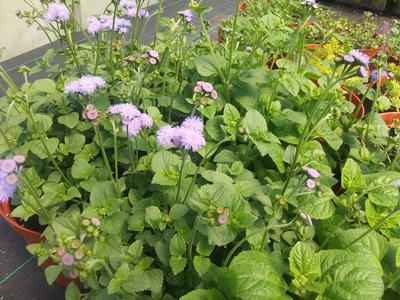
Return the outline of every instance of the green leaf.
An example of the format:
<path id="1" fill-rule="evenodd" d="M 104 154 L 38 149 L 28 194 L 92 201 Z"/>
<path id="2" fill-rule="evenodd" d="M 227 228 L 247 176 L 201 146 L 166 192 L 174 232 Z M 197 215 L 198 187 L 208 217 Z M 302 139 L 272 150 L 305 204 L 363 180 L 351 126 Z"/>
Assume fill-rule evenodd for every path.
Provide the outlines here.
<path id="1" fill-rule="evenodd" d="M 79 289 L 74 282 L 70 282 L 67 287 L 66 289 L 65 296 L 66 300 L 80 300 L 81 298 L 81 294 Z"/>
<path id="2" fill-rule="evenodd" d="M 157 294 L 161 293 L 163 285 L 163 274 L 162 270 L 158 269 L 153 269 L 151 270 L 145 271 L 145 274 L 148 279 L 150 283 L 150 289 L 152 293 Z"/>
<path id="3" fill-rule="evenodd" d="M 223 131 L 221 126 L 224 124 L 224 118 L 221 116 L 217 116 L 207 121 L 205 128 L 205 129 L 207 133 L 213 140 L 218 141 L 224 139 L 225 135 L 224 131 Z"/>
<path id="4" fill-rule="evenodd" d="M 203 289 L 197 289 L 193 291 L 180 298 L 180 300 L 224 300 L 225 298 L 218 290 L 214 289 L 205 290 Z"/>
<path id="5" fill-rule="evenodd" d="M 134 258 L 138 258 L 142 255 L 143 251 L 143 244 L 142 240 L 137 240 L 129 246 L 128 250 L 129 254 L 131 254 Z"/>
<path id="6" fill-rule="evenodd" d="M 221 225 L 219 226 L 210 226 L 208 229 L 208 238 L 209 244 L 213 245 L 222 246 L 226 245 L 233 241 L 236 237 L 237 233 L 236 232 L 232 227 L 233 226 L 225 225 Z"/>
<path id="7" fill-rule="evenodd" d="M 39 79 L 32 83 L 32 84 L 29 88 L 29 94 L 31 95 L 43 92 L 44 93 L 50 94 L 53 93 L 58 93 L 58 91 L 57 89 L 54 81 L 50 79 Z"/>
<path id="8" fill-rule="evenodd" d="M 65 143 L 70 153 L 76 154 L 80 152 L 85 144 L 86 139 L 84 135 L 78 133 L 75 133 L 65 136 Z"/>
<path id="9" fill-rule="evenodd" d="M 241 120 L 240 114 L 236 107 L 228 103 L 228 104 L 225 105 L 223 116 L 224 123 L 229 126 L 234 127 L 238 125 Z"/>
<path id="10" fill-rule="evenodd" d="M 118 196 L 115 190 L 115 188 L 114 183 L 110 181 L 105 181 L 107 182 L 98 182 L 94 184 L 93 189 L 90 195 L 90 200 L 91 204 L 103 204 L 106 200 L 110 201 L 118 199 Z"/>
<path id="11" fill-rule="evenodd" d="M 176 275 L 180 273 L 184 270 L 187 261 L 186 258 L 174 256 L 171 256 L 169 264 L 170 264 L 172 270 L 174 275 Z"/>
<path id="12" fill-rule="evenodd" d="M 257 140 L 256 138 L 251 137 L 252 142 L 254 143 L 261 154 L 262 156 L 269 155 L 277 167 L 280 173 L 284 173 L 285 169 L 284 160 L 284 151 L 281 145 L 274 143 L 265 142 L 261 140 Z"/>
<path id="13" fill-rule="evenodd" d="M 233 182 L 232 178 L 225 174 L 217 171 L 210 170 L 206 170 L 201 173 L 201 176 L 208 181 L 214 183 L 220 183 L 224 184 L 225 183 L 230 184 L 234 183 Z"/>
<path id="14" fill-rule="evenodd" d="M 115 274 L 115 278 L 122 282 L 123 281 L 127 280 L 129 276 L 130 271 L 129 266 L 127 263 L 123 263 L 118 269 Z"/>
<path id="15" fill-rule="evenodd" d="M 48 267 L 45 269 L 45 276 L 48 284 L 51 285 L 57 278 L 63 269 L 63 266 L 57 265 L 53 265 Z"/>
<path id="16" fill-rule="evenodd" d="M 331 200 L 331 197 L 326 195 L 318 196 L 314 194 L 309 194 L 311 195 L 307 195 L 299 197 L 298 205 L 298 209 L 302 212 L 307 214 L 311 216 L 311 218 L 320 219 L 326 219 L 333 215 L 335 211 L 335 207 Z"/>
<path id="17" fill-rule="evenodd" d="M 147 217 L 152 221 L 157 221 L 161 219 L 162 218 L 162 214 L 159 208 L 155 206 L 145 207 L 146 217 Z"/>
<path id="18" fill-rule="evenodd" d="M 179 234 L 175 234 L 172 238 L 170 242 L 170 251 L 171 255 L 176 256 L 184 255 L 186 251 L 186 244 L 184 239 Z"/>
<path id="19" fill-rule="evenodd" d="M 362 189 L 364 185 L 364 181 L 363 179 L 361 170 L 357 163 L 352 159 L 351 158 L 346 161 L 346 162 L 342 170 L 342 173 L 341 184 L 343 188 L 352 191 L 357 191 Z"/>
<path id="20" fill-rule="evenodd" d="M 399 190 L 397 186 L 393 183 L 388 183 L 390 184 L 378 186 L 376 185 L 372 185 L 372 186 L 369 193 L 368 194 L 368 199 L 373 203 L 377 205 L 393 208 L 397 206 L 399 199 Z"/>
<path id="21" fill-rule="evenodd" d="M 58 118 L 58 123 L 66 126 L 67 127 L 72 129 L 73 128 L 77 126 L 79 122 L 79 114 L 76 112 L 72 112 L 66 115 L 63 115 Z"/>
<path id="22" fill-rule="evenodd" d="M 250 135 L 257 135 L 263 132 L 267 132 L 267 123 L 265 119 L 262 114 L 255 110 L 249 110 L 246 114 L 244 119 L 243 122 L 243 127 L 244 127 L 249 130 Z"/>
<path id="23" fill-rule="evenodd" d="M 86 160 L 78 159 L 80 160 L 75 160 L 74 164 L 72 166 L 71 170 L 71 174 L 74 179 L 84 179 L 86 180 L 90 178 L 93 174 L 95 170 L 95 166 L 85 161 Z"/>
<path id="24" fill-rule="evenodd" d="M 121 286 L 121 281 L 117 279 L 113 278 L 113 280 L 112 278 L 108 285 L 108 289 L 107 290 L 109 294 L 111 294 L 115 293 L 120 290 Z"/>
<path id="25" fill-rule="evenodd" d="M 388 249 L 388 243 L 386 239 L 378 233 L 374 231 L 370 232 L 355 243 L 352 242 L 356 240 L 369 230 L 366 228 L 354 228 L 356 229 L 340 230 L 337 234 L 330 238 L 326 244 L 326 247 L 332 249 L 347 249 L 354 252 L 359 253 L 362 257 L 363 253 L 371 254 L 379 261 L 384 257 Z"/>
<path id="26" fill-rule="evenodd" d="M 171 207 L 169 215 L 173 220 L 178 220 L 184 216 L 189 210 L 189 209 L 186 205 L 180 204 L 175 204 Z"/>
<path id="27" fill-rule="evenodd" d="M 205 257 L 197 256 L 195 256 L 193 262 L 196 272 L 200 275 L 198 276 L 202 276 L 207 273 L 211 266 L 211 262 L 209 258 Z"/>
<path id="28" fill-rule="evenodd" d="M 40 114 L 34 114 L 33 116 L 34 122 L 30 119 L 28 119 L 28 125 L 27 127 L 29 131 L 34 132 L 47 132 L 51 127 L 53 123 L 53 122 L 52 118 L 48 115 Z"/>
<path id="29" fill-rule="evenodd" d="M 30 151 L 37 156 L 42 159 L 44 159 L 48 158 L 48 155 L 41 141 L 33 141 L 30 148 Z M 51 155 L 55 153 L 57 149 L 59 144 L 59 140 L 56 138 L 51 138 L 44 140 L 44 142 L 50 154 Z"/>
<path id="30" fill-rule="evenodd" d="M 229 272 L 232 272 L 236 276 L 237 286 L 236 296 L 241 299 L 245 300 L 262 299 L 274 300 L 291 298 L 285 295 L 287 287 L 282 277 L 282 272 L 277 267 L 273 257 L 265 253 L 254 251 L 243 251 L 233 259 L 229 267 Z"/>
<path id="31" fill-rule="evenodd" d="M 209 55 L 204 55 L 202 56 L 196 56 L 194 60 L 194 63 L 199 74 L 206 77 L 211 76 L 217 74 L 217 68 L 211 56 Z M 218 62 L 221 66 L 225 61 L 223 57 L 218 55 L 217 57 L 218 61 Z"/>
<path id="32" fill-rule="evenodd" d="M 158 152 L 153 156 L 151 164 L 152 169 L 155 173 L 152 182 L 153 184 L 166 185 L 176 185 L 178 178 L 179 172 L 179 168 L 180 160 L 178 156 L 167 151 L 162 150 Z"/>
<path id="33" fill-rule="evenodd" d="M 290 270 L 293 275 L 296 278 L 302 275 L 306 277 L 310 280 L 317 278 L 320 274 L 320 267 L 318 257 L 314 252 L 310 245 L 303 242 L 298 242 L 292 249 L 289 256 Z"/>
<path id="34" fill-rule="evenodd" d="M 376 268 L 372 266 L 361 256 L 352 252 L 343 250 L 326 250 L 320 252 L 321 272 L 320 282 L 326 283 L 326 287 L 322 294 L 317 297 L 318 300 L 335 300 L 340 299 L 363 300 L 378 300 L 382 299 L 384 289 L 384 285 L 381 277 Z"/>

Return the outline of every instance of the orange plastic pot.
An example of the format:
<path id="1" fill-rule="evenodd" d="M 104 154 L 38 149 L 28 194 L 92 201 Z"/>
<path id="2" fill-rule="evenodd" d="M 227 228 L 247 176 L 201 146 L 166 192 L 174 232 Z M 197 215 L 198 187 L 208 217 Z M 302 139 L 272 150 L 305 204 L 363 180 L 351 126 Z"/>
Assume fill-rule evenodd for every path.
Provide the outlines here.
<path id="1" fill-rule="evenodd" d="M 364 50 L 360 51 L 371 58 L 375 57 L 378 53 L 384 51 L 385 47 L 384 45 L 379 46 L 381 47 L 369 49 Z"/>
<path id="2" fill-rule="evenodd" d="M 305 48 L 312 50 L 314 50 L 318 48 L 319 46 L 320 48 L 320 44 L 308 44 L 304 46 L 306 47 Z"/>
<path id="3" fill-rule="evenodd" d="M 356 108 L 355 109 L 352 113 L 353 118 L 354 117 L 356 113 L 358 106 L 360 106 L 359 113 L 358 111 L 357 117 L 356 115 L 357 120 L 361 120 L 365 115 L 365 110 L 364 106 L 361 101 L 359 97 L 353 92 L 351 92 L 351 95 L 349 95 L 350 91 L 345 87 L 342 85 L 341 87 L 344 92 L 346 96 L 348 101 L 350 101 L 354 104 Z"/>
<path id="4" fill-rule="evenodd" d="M 392 127 L 393 127 L 394 120 L 398 120 L 397 125 L 398 128 L 400 128 L 400 112 L 387 112 L 385 113 L 381 113 L 380 116 L 383 119 L 387 126 Z"/>
<path id="5" fill-rule="evenodd" d="M 10 216 L 11 212 L 11 208 L 8 200 L 4 202 L 0 202 L 0 214 L 15 232 L 19 234 L 25 241 L 27 245 L 32 244 L 38 244 L 44 240 L 42 233 L 34 231 L 24 227 L 17 222 L 14 218 Z M 82 283 L 77 279 L 72 279 L 68 278 L 61 273 L 55 281 L 56 284 L 63 287 L 67 287 L 69 283 L 74 282 L 80 289 L 84 289 Z M 50 266 L 55 265 L 54 261 L 50 258 L 43 263 L 40 267 L 43 271 Z"/>
<path id="6" fill-rule="evenodd" d="M 245 11 L 247 7 L 247 3 L 245 2 L 241 2 L 239 6 L 239 10 L 242 12 L 244 12 Z"/>

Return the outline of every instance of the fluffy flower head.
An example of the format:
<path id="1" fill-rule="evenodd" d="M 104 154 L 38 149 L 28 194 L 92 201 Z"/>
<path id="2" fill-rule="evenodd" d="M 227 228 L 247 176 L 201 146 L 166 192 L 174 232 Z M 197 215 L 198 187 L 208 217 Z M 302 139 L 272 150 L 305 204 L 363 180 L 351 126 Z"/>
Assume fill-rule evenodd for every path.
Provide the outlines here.
<path id="1" fill-rule="evenodd" d="M 75 94 L 81 94 L 87 96 L 93 95 L 97 90 L 104 86 L 106 82 L 101 77 L 97 76 L 87 75 L 83 75 L 80 79 L 73 81 L 66 85 L 65 84 L 64 90 L 66 93 Z"/>
<path id="2" fill-rule="evenodd" d="M 65 4 L 53 2 L 48 5 L 48 8 L 46 14 L 45 13 L 44 18 L 48 23 L 55 22 L 63 22 L 67 21 L 70 17 L 70 13 L 68 9 Z"/>

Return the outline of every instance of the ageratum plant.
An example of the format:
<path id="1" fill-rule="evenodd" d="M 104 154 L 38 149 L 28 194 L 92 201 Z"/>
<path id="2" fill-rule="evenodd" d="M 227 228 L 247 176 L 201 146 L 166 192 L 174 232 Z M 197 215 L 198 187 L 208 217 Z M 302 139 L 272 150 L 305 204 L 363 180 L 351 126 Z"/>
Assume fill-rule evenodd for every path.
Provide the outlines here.
<path id="1" fill-rule="evenodd" d="M 70 2 L 44 4 L 21 14 L 30 24 L 37 23 L 52 41 L 56 38 L 64 47 L 49 50 L 34 68 L 20 68 L 25 78 L 23 86 L 17 86 L 1 67 L 0 74 L 7 87 L 0 103 L 2 122 L 0 129 L 0 193 L 3 205 L 12 205 L 12 217 L 22 224 L 37 223 L 35 230 L 41 230 L 43 241 L 28 245 L 28 250 L 37 256 L 39 266 L 50 259 L 53 264 L 45 269 L 46 280 L 52 284 L 61 273 L 70 279 L 65 299 L 321 299 L 395 299 L 400 293 L 399 280 L 400 170 L 399 131 L 396 121 L 388 128 L 374 107 L 365 117 L 359 115 L 365 99 L 350 102 L 353 89 L 342 86 L 356 80 L 361 85 L 370 82 L 369 57 L 356 49 L 331 52 L 325 56 L 304 47 L 310 37 L 307 25 L 315 10 L 316 1 L 294 1 L 281 12 L 277 8 L 262 14 L 248 11 L 240 17 L 238 0 L 234 16 L 228 23 L 231 30 L 224 43 L 214 43 L 206 20 L 209 9 L 195 2 L 172 18 L 162 18 L 163 1 L 155 11 L 145 9 L 145 1 L 113 0 L 101 16 L 90 16 L 85 30 L 77 22 Z M 150 18 L 156 18 L 156 34 L 150 37 L 144 31 Z M 382 94 L 379 85 L 369 89 L 375 105 Z M 47 72 L 47 78 L 31 81 L 31 75 L 39 71 Z M 78 44 L 73 37 L 78 27 L 86 39 Z M 328 71 L 322 72 L 314 63 L 318 58 Z M 377 72 L 386 68 L 383 58 Z M 63 61 L 59 66 L 54 61 L 55 56 Z"/>

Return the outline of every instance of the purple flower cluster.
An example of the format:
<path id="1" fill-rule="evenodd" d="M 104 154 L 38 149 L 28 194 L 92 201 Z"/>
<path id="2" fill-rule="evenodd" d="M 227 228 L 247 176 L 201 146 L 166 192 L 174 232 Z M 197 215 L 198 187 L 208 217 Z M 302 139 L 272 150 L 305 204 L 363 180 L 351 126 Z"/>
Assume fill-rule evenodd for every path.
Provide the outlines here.
<path id="1" fill-rule="evenodd" d="M 198 94 L 205 93 L 207 97 L 208 96 L 215 100 L 218 98 L 218 94 L 211 83 L 202 81 L 197 81 L 196 85 L 194 88 L 194 93 Z"/>
<path id="2" fill-rule="evenodd" d="M 379 73 L 378 70 L 375 70 L 371 71 L 371 81 L 372 83 L 376 83 L 378 80 Z M 382 71 L 380 75 L 381 75 L 381 79 L 382 77 L 389 80 L 393 78 L 394 76 L 394 74 L 392 72 Z"/>
<path id="3" fill-rule="evenodd" d="M 317 8 L 317 5 L 316 0 L 306 0 L 302 1 L 303 6 L 304 5 L 307 5 L 312 7 Z"/>
<path id="4" fill-rule="evenodd" d="M 22 165 L 25 161 L 25 157 L 22 155 L 16 155 L 11 159 L 4 159 L 0 160 L 0 202 L 4 202 L 8 201 L 8 199 L 12 197 L 15 192 L 17 188 L 18 182 L 18 176 L 15 174 L 22 169 Z"/>
<path id="5" fill-rule="evenodd" d="M 194 15 L 192 11 L 189 9 L 185 9 L 187 10 L 180 11 L 179 10 L 178 15 L 182 16 L 186 21 L 186 22 L 190 23 L 193 19 Z"/>
<path id="6" fill-rule="evenodd" d="M 143 54 L 142 57 L 143 58 L 145 59 L 148 58 L 149 63 L 153 65 L 157 64 L 159 57 L 159 53 L 155 50 L 150 50 L 149 49 L 148 54 Z"/>
<path id="7" fill-rule="evenodd" d="M 124 132 L 128 134 L 129 137 L 134 137 L 138 135 L 143 128 L 151 128 L 153 124 L 153 119 L 149 115 L 145 113 L 141 113 L 135 106 L 131 104 L 126 103 L 124 104 L 119 104 L 113 105 L 109 107 L 108 112 L 112 115 L 119 115 L 122 120 L 123 126 L 122 128 Z"/>
<path id="8" fill-rule="evenodd" d="M 370 58 L 365 54 L 358 50 L 352 49 L 349 53 L 342 56 L 343 60 L 348 63 L 351 63 L 356 62 L 362 65 L 364 65 L 364 67 L 368 67 L 368 66 L 370 63 Z"/>
<path id="9" fill-rule="evenodd" d="M 88 22 L 87 30 L 90 35 L 94 35 L 99 32 L 103 30 L 112 30 L 113 28 L 113 18 L 110 16 L 103 15 L 99 17 L 98 18 L 94 16 L 89 17 L 87 22 Z M 126 19 L 117 17 L 115 20 L 114 29 L 116 31 L 120 34 L 122 34 L 127 33 L 132 25 L 130 21 Z"/>
<path id="10" fill-rule="evenodd" d="M 364 66 L 360 66 L 359 71 L 358 69 L 359 76 L 363 78 L 367 78 L 369 77 L 367 69 Z"/>
<path id="11" fill-rule="evenodd" d="M 55 22 L 63 22 L 67 21 L 70 17 L 70 13 L 68 9 L 65 4 L 53 2 L 48 5 L 47 11 L 45 15 L 44 14 L 44 18 L 48 23 Z"/>
<path id="12" fill-rule="evenodd" d="M 146 9 L 140 8 L 138 9 L 136 2 L 137 1 L 127 0 L 121 0 L 120 4 L 118 5 L 122 8 L 126 10 L 126 14 L 130 17 L 134 17 L 138 16 L 140 18 L 147 18 L 149 17 L 149 13 Z"/>
<path id="13" fill-rule="evenodd" d="M 86 111 L 83 112 L 82 115 L 83 118 L 92 122 L 94 126 L 99 124 L 98 116 L 99 118 L 99 113 L 94 106 L 95 105 L 90 104 L 86 106 Z"/>
<path id="14" fill-rule="evenodd" d="M 65 85 L 64 89 L 65 93 L 74 94 L 81 94 L 87 96 L 93 95 L 96 91 L 105 85 L 106 83 L 104 79 L 98 76 L 86 75 L 85 75 L 80 78 L 81 79 L 75 80 Z"/>
<path id="15" fill-rule="evenodd" d="M 320 178 L 321 176 L 321 174 L 316 170 L 315 169 L 304 166 L 302 169 L 307 173 L 309 177 L 312 177 L 308 179 L 307 178 L 306 185 L 309 189 L 313 189 L 316 187 L 316 183 L 315 183 L 314 179 Z"/>
<path id="16" fill-rule="evenodd" d="M 204 125 L 202 120 L 198 117 L 189 117 L 184 120 L 180 126 L 173 127 L 169 125 L 164 126 L 159 129 L 157 133 L 157 141 L 159 145 L 164 146 L 173 146 L 187 150 L 191 150 L 194 152 L 196 152 L 203 147 L 206 143 L 204 136 Z"/>

